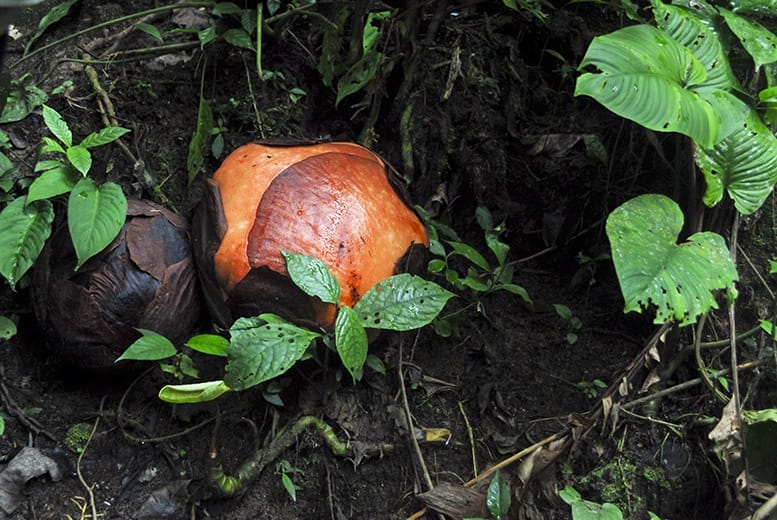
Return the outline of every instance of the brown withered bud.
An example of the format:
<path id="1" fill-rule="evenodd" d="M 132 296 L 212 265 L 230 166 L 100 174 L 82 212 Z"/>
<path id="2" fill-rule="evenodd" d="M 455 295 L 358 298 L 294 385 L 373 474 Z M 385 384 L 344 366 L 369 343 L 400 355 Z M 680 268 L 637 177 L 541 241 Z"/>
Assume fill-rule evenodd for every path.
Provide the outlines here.
<path id="1" fill-rule="evenodd" d="M 415 213 L 398 193 L 391 179 L 389 168 L 379 156 L 364 147 L 350 143 L 321 143 L 288 146 L 253 143 L 240 147 L 228 156 L 208 184 L 208 191 L 194 219 L 192 231 L 193 246 L 205 298 L 216 322 L 225 327 L 238 317 L 273 312 L 295 321 L 326 327 L 332 326 L 336 307 L 305 295 L 288 278 L 282 250 L 314 257 L 325 263 L 341 286 L 340 304 L 352 306 L 373 285 L 393 274 L 416 269 L 429 242 L 425 228 Z"/>
<path id="2" fill-rule="evenodd" d="M 136 328 L 153 330 L 178 343 L 186 340 L 200 317 L 201 308 L 200 295 L 190 246 L 188 225 L 185 219 L 154 203 L 129 199 L 127 221 L 117 237 L 104 251 L 87 261 L 79 270 L 75 271 L 76 257 L 67 228 L 63 226 L 52 235 L 36 263 L 31 288 L 33 308 L 50 348 L 67 363 L 88 370 L 105 370 L 114 366 L 114 362 L 140 335 Z"/>

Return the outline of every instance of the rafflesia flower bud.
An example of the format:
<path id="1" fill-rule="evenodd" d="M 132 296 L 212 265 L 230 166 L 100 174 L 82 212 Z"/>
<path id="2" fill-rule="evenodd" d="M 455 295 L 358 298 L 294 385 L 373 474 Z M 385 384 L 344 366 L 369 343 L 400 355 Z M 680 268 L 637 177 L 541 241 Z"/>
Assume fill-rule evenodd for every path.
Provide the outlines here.
<path id="1" fill-rule="evenodd" d="M 428 243 L 425 227 L 392 184 L 389 167 L 380 157 L 363 147 L 350 143 L 322 143 L 306 145 L 282 146 L 253 143 L 237 148 L 223 163 L 208 184 L 208 192 L 193 222 L 193 243 L 204 294 L 216 322 L 228 327 L 236 317 L 272 312 L 290 319 L 324 327 L 332 326 L 335 307 L 305 295 L 288 278 L 282 251 L 312 256 L 324 262 L 341 285 L 340 304 L 352 306 L 373 285 L 393 274 L 418 268 Z"/>
<path id="2" fill-rule="evenodd" d="M 38 260 L 33 274 L 32 297 L 35 313 L 50 347 L 68 363 L 80 368 L 95 370 L 109 369 L 130 344 L 140 337 L 137 328 L 153 330 L 179 343 L 188 338 L 200 316 L 201 306 L 195 268 L 191 253 L 188 225 L 185 219 L 154 203 L 129 199 L 127 220 L 116 239 L 104 250 L 75 271 L 76 257 L 66 225 L 53 234 Z"/>

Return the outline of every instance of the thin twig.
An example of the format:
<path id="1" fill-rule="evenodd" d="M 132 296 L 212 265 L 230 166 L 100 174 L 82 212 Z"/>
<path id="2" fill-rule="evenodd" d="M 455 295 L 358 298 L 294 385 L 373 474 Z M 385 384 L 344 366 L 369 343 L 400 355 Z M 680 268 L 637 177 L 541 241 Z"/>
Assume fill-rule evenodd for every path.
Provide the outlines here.
<path id="1" fill-rule="evenodd" d="M 731 302 L 729 306 L 729 313 L 730 359 L 736 426 L 737 431 L 743 432 L 743 423 L 741 411 L 741 398 L 737 365 L 737 352 L 735 310 L 736 309 L 735 302 Z M 746 436 L 741 434 L 741 457 L 744 462 L 745 468 L 745 474 L 749 477 L 745 479 L 745 497 L 748 511 L 751 510 L 749 467 L 747 456 Z M 733 264 L 736 265 L 738 233 L 739 223 L 739 212 L 735 212 L 734 221 L 732 225 L 730 254 Z"/>
<path id="2" fill-rule="evenodd" d="M 460 412 L 464 420 L 467 431 L 468 437 L 470 443 L 473 468 L 473 474 L 476 478 L 479 472 L 478 467 L 475 446 L 473 431 L 469 421 L 468 417 L 464 408 L 463 402 L 459 401 L 458 405 L 459 405 Z"/>
<path id="3" fill-rule="evenodd" d="M 46 430 L 40 422 L 26 414 L 16 403 L 12 397 L 4 381 L 5 378 L 4 367 L 0 364 L 0 397 L 8 414 L 14 417 L 26 428 L 37 435 L 42 435 L 55 442 L 59 442 L 57 438 Z"/>
<path id="4" fill-rule="evenodd" d="M 424 460 L 421 450 L 415 435 L 415 431 L 407 397 L 406 388 L 404 381 L 403 370 L 403 347 L 404 341 L 400 339 L 398 351 L 398 375 L 400 388 L 409 437 L 421 471 L 428 489 L 431 491 L 434 487 L 433 483 Z M 418 334 L 416 334 L 415 342 L 418 340 Z"/>
<path id="5" fill-rule="evenodd" d="M 95 435 L 99 424 L 100 418 L 102 414 L 106 396 L 103 396 L 100 402 L 99 410 L 91 431 L 78 457 L 76 468 L 77 474 L 79 481 L 86 491 L 88 495 L 93 520 L 97 520 L 98 516 L 93 487 L 89 485 L 84 478 L 81 469 L 82 460 L 88 448 L 91 441 Z"/>

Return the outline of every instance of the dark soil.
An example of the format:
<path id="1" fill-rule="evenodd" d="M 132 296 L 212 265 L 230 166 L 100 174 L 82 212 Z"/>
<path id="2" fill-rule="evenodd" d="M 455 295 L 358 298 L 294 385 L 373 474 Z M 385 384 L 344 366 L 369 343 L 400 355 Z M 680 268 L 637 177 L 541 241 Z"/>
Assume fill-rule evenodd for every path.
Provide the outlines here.
<path id="1" fill-rule="evenodd" d="M 26 445 L 52 458 L 63 472 L 58 481 L 44 475 L 28 481 L 20 507 L 9 518 L 92 518 L 91 501 L 101 518 L 161 518 L 384 519 L 409 517 L 425 506 L 415 495 L 427 489 L 403 419 L 402 385 L 417 429 L 448 428 L 449 442 L 420 444 L 425 465 L 434 483 L 461 484 L 500 461 L 556 433 L 566 440 L 533 459 L 535 467 L 514 463 L 501 471 L 513 488 L 512 518 L 570 519 L 570 510 L 556 492 L 571 484 L 588 500 L 616 502 L 627 518 L 647 518 L 650 510 L 664 519 L 724 518 L 723 478 L 706 436 L 721 408 L 701 385 L 601 419 L 602 403 L 625 402 L 638 397 L 648 371 L 643 350 L 655 329 L 648 318 L 622 314 L 623 302 L 607 252 L 604 218 L 617 204 L 645 190 L 672 191 L 671 177 L 645 133 L 586 100 L 573 98 L 574 70 L 591 38 L 620 24 L 614 11 L 584 3 L 554 10 L 546 23 L 493 1 L 461 7 L 433 1 L 416 7 L 404 38 L 397 29 L 385 43 L 394 67 L 335 108 L 335 91 L 323 85 L 317 68 L 323 23 L 319 17 L 299 15 L 280 20 L 263 46 L 263 68 L 283 74 L 262 83 L 257 79 L 253 55 L 221 42 L 141 59 L 99 61 L 102 53 L 155 46 L 152 37 L 121 24 L 62 43 L 19 63 L 22 49 L 51 1 L 27 11 L 18 24 L 23 38 L 11 42 L 6 61 L 14 78 L 29 72 L 46 92 L 68 80 L 73 85 L 49 100 L 81 138 L 102 126 L 97 99 L 79 60 L 91 60 L 123 126 L 133 130 L 124 140 L 141 163 L 134 163 L 114 145 L 96 151 L 94 174 L 122 184 L 127 194 L 162 201 L 188 219 L 201 198 L 205 179 L 220 163 L 208 156 L 205 171 L 188 185 L 186 164 L 189 141 L 196 126 L 200 86 L 225 134 L 224 155 L 243 143 L 259 139 L 360 140 L 386 157 L 408 178 L 410 195 L 481 251 L 487 251 L 474 215 L 477 207 L 486 206 L 504 226 L 517 281 L 535 300 L 532 308 L 510 293 L 464 294 L 445 309 L 456 316 L 453 334 L 444 338 L 431 331 L 383 335 L 370 346 L 387 366 L 386 376 L 370 371 L 358 385 L 335 381 L 336 362 L 326 369 L 307 361 L 284 376 L 283 406 L 270 406 L 258 389 L 226 396 L 212 404 L 171 406 L 157 399 L 158 389 L 174 380 L 153 364 L 142 373 L 88 373 L 62 363 L 37 333 L 26 289 L 4 292 L 4 314 L 20 318 L 20 334 L 0 348 L 5 433 L 0 438 L 0 456 L 7 463 Z M 239 497 L 217 497 L 208 479 L 212 451 L 228 474 L 301 415 L 318 415 L 345 441 L 393 446 L 379 456 L 337 458 L 314 430 L 299 435 Z M 85 0 L 34 44 L 33 50 L 92 24 L 153 6 L 154 2 L 105 3 Z M 23 177 L 32 177 L 37 144 L 47 131 L 39 114 L 3 128 L 25 143 L 8 152 Z M 288 496 L 275 465 L 284 459 L 295 470 L 296 502 Z M 66 440 L 79 423 L 91 440 L 80 457 Z M 553 306 L 565 304 L 583 325 L 572 332 Z M 697 377 L 687 361 L 661 387 Z M 169 31 L 176 23 L 167 12 L 152 22 Z M 334 20 L 339 10 L 323 2 L 317 11 Z M 204 374 L 219 372 L 208 360 L 196 357 Z M 666 358 L 687 342 L 681 334 L 679 346 L 667 340 Z M 306 93 L 297 100 L 289 93 L 295 87 Z M 598 379 L 611 390 L 590 385 Z M 598 142 L 608 156 L 596 155 Z M 399 355 L 405 362 L 400 382 Z"/>

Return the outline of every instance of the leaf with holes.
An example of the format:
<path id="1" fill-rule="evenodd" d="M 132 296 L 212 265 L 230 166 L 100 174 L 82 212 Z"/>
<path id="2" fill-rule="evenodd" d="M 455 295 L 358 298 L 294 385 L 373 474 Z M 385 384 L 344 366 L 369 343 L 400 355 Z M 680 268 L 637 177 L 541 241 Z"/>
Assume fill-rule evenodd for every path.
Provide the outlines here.
<path id="1" fill-rule="evenodd" d="M 68 205 L 68 225 L 71 236 L 78 260 L 76 270 L 80 268 L 87 260 L 104 249 L 118 234 L 126 220 L 127 206 L 127 201 L 120 186 L 109 181 L 98 187 L 90 178 L 83 178 L 76 185 L 70 193 Z"/>
<path id="2" fill-rule="evenodd" d="M 762 65 L 777 62 L 777 35 L 756 21 L 741 16 L 719 6 L 718 10 L 723 17 L 727 25 L 739 40 L 743 47 L 753 59 L 756 72 Z"/>
<path id="3" fill-rule="evenodd" d="M 721 41 L 718 27 L 699 18 L 693 10 L 681 6 L 666 4 L 659 0 L 651 0 L 654 18 L 659 28 L 667 32 L 676 41 L 690 50 L 706 70 L 707 76 L 703 84 L 705 88 L 732 89 L 737 88 L 739 84 L 731 68 L 727 53 Z"/>
<path id="4" fill-rule="evenodd" d="M 696 148 L 696 162 L 704 174 L 707 185 L 707 189 L 704 195 L 704 203 L 712 207 L 721 200 L 724 192 L 728 193 L 739 212 L 748 215 L 756 211 L 771 193 L 777 180 L 777 139 L 761 120 L 756 111 L 750 111 L 747 121 L 712 149 Z"/>
<path id="5" fill-rule="evenodd" d="M 293 282 L 308 295 L 316 297 L 326 303 L 338 303 L 340 294 L 340 287 L 337 280 L 322 261 L 306 255 L 281 251 L 286 262 L 288 273 Z"/>
<path id="6" fill-rule="evenodd" d="M 581 64 L 581 68 L 591 65 L 599 69 L 599 73 L 584 73 L 577 80 L 575 94 L 591 96 L 611 111 L 652 130 L 685 134 L 705 147 L 711 147 L 722 138 L 722 119 L 704 91 L 707 75 L 704 66 L 691 51 L 673 39 L 668 33 L 649 25 L 635 25 L 593 39 Z"/>
<path id="7" fill-rule="evenodd" d="M 54 219 L 54 212 L 52 204 L 48 201 L 36 201 L 28 204 L 25 197 L 20 197 L 8 204 L 0 213 L 0 272 L 6 279 L 13 289 L 20 279 L 33 264 L 38 257 L 46 241 L 51 233 L 51 226 Z"/>
<path id="8" fill-rule="evenodd" d="M 339 309 L 336 319 L 335 326 L 335 343 L 337 351 L 345 367 L 349 372 L 355 381 L 361 379 L 362 369 L 367 357 L 368 347 L 368 341 L 366 332 L 363 325 L 355 311 L 351 307 L 344 306 Z"/>
<path id="9" fill-rule="evenodd" d="M 624 312 L 634 311 L 638 312 L 652 304 L 656 307 L 655 324 L 675 320 L 682 326 L 694 323 L 701 314 L 717 306 L 713 291 L 732 288 L 738 276 L 724 240 L 720 235 L 710 232 L 694 233 L 687 242 L 678 245 L 676 241 L 683 225 L 683 215 L 678 205 L 666 196 L 651 194 L 637 197 L 616 208 L 608 217 L 606 229 L 612 248 L 612 257 L 625 301 Z"/>
<path id="10" fill-rule="evenodd" d="M 447 301 L 455 295 L 436 284 L 414 275 L 405 273 L 389 277 L 372 287 L 356 304 L 354 308 L 364 327 L 400 331 L 407 331 L 422 327 L 428 324 L 441 312 Z"/>
<path id="11" fill-rule="evenodd" d="M 303 355 L 313 340 L 321 335 L 273 317 L 265 320 L 265 314 L 257 318 L 239 318 L 230 329 L 231 339 L 227 354 L 228 361 L 225 371 L 225 383 L 231 388 L 238 391 L 247 389 L 282 374 L 292 367 Z"/>

